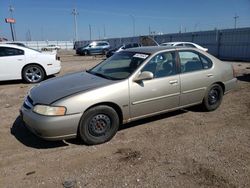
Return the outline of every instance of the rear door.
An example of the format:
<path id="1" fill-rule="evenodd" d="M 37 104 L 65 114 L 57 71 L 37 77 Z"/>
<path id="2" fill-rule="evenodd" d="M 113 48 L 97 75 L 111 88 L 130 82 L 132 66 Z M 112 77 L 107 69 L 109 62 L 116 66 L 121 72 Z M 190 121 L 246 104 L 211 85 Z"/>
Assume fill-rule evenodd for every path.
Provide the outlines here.
<path id="1" fill-rule="evenodd" d="M 22 69 L 25 64 L 25 59 L 24 50 L 18 49 L 19 48 L 5 47 L 0 47 L 0 80 L 4 80 L 21 79 L 21 73 Z"/>
<path id="2" fill-rule="evenodd" d="M 196 104 L 202 102 L 203 99 L 207 88 L 209 86 L 215 81 L 212 69 L 212 61 L 204 55 L 196 51 L 190 50 L 180 50 L 178 51 L 180 66 L 180 70 L 181 74 L 180 75 L 181 91 L 180 102 L 180 106 L 184 106 L 192 104 Z"/>

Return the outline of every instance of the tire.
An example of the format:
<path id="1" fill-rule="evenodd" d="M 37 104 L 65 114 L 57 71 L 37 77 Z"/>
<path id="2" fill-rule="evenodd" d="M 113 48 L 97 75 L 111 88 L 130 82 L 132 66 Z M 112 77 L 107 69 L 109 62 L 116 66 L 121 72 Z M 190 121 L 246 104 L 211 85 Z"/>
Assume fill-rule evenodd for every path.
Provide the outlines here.
<path id="1" fill-rule="evenodd" d="M 82 54 L 85 56 L 87 56 L 89 54 L 87 50 L 84 50 Z"/>
<path id="2" fill-rule="evenodd" d="M 108 106 L 100 105 L 102 106 L 97 106 L 90 109 L 85 112 L 82 117 L 79 124 L 79 134 L 81 138 L 86 144 L 90 145 L 94 145 L 103 143 L 108 141 L 115 135 L 118 130 L 119 126 L 119 118 L 115 110 L 112 108 Z"/>
<path id="3" fill-rule="evenodd" d="M 205 97 L 204 97 L 202 105 L 203 105 L 204 110 L 208 111 L 212 111 L 218 108 L 220 105 L 222 101 L 223 97 L 223 91 L 222 87 L 218 84 L 214 84 L 212 85 L 211 85 L 206 93 Z"/>
<path id="4" fill-rule="evenodd" d="M 25 67 L 22 72 L 22 77 L 26 82 L 31 83 L 37 83 L 43 81 L 45 77 L 45 73 L 42 67 L 38 65 L 29 65 Z"/>
<path id="5" fill-rule="evenodd" d="M 103 50 L 102 53 L 102 55 L 107 55 L 108 51 L 109 50 Z"/>

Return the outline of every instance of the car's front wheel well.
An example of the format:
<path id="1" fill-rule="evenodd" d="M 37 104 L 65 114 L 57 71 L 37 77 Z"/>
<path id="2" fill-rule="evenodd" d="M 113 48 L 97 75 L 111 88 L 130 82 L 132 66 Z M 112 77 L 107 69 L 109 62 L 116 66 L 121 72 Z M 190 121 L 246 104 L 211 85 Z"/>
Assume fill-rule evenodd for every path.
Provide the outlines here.
<path id="1" fill-rule="evenodd" d="M 102 105 L 108 106 L 114 109 L 116 112 L 119 118 L 119 123 L 121 124 L 123 121 L 123 116 L 121 108 L 116 104 L 111 102 L 101 102 L 103 103 L 98 103 L 91 106 L 85 110 L 85 112 L 94 107 Z"/>

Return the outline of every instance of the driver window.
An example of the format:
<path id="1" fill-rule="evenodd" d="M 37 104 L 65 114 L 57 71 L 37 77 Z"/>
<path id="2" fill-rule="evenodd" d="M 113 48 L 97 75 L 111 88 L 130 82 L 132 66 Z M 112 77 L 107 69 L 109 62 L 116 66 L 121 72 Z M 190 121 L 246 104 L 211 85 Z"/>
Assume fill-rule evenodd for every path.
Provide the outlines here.
<path id="1" fill-rule="evenodd" d="M 176 74 L 176 69 L 175 56 L 175 52 L 166 52 L 158 54 L 152 58 L 142 70 L 143 71 L 148 71 L 153 73 L 154 74 L 154 78 L 159 78 L 174 75 Z"/>

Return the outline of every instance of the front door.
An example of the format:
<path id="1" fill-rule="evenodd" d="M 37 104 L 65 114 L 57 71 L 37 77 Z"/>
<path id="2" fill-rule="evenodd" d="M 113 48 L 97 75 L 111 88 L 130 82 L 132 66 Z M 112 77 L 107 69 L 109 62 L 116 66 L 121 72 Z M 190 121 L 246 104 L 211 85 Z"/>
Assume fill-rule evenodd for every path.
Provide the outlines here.
<path id="1" fill-rule="evenodd" d="M 142 69 L 141 72 L 145 71 L 149 71 L 154 74 L 154 78 L 150 80 L 145 80 L 138 82 L 131 81 L 129 86 L 130 88 L 130 118 L 135 119 L 142 117 L 146 115 L 152 115 L 157 113 L 163 111 L 175 108 L 179 106 L 180 90 L 180 80 L 179 75 L 176 68 L 176 63 L 175 52 L 164 52 L 154 56 Z"/>

